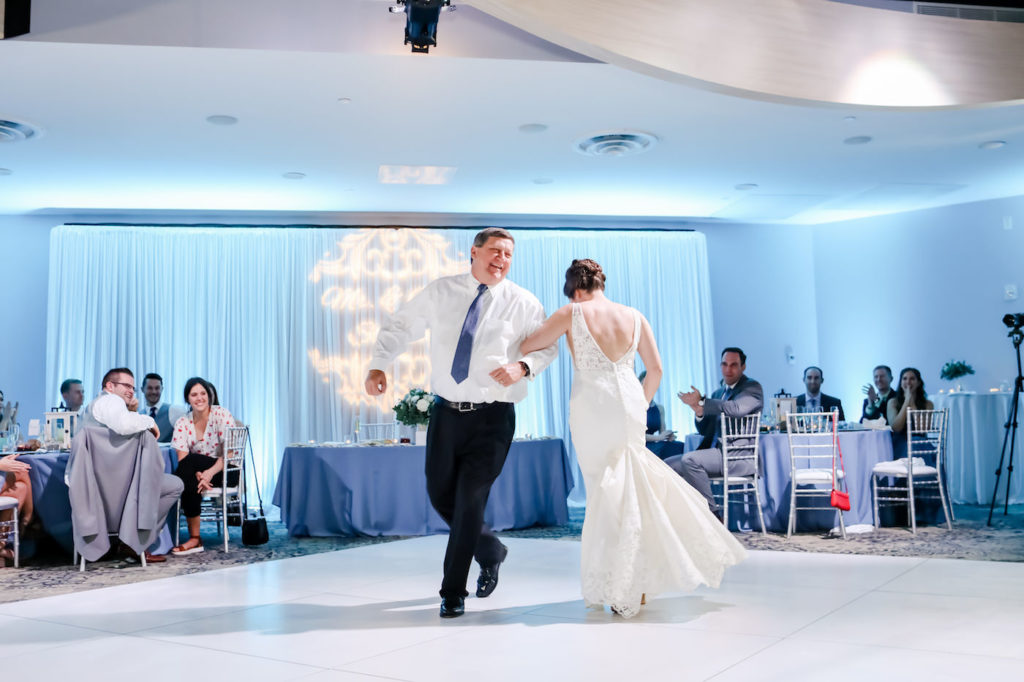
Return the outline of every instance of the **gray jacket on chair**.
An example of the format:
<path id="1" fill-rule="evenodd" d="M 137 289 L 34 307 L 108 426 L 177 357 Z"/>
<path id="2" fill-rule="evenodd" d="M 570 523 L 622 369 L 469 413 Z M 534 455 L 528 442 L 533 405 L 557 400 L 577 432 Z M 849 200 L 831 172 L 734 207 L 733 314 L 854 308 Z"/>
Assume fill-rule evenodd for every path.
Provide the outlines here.
<path id="1" fill-rule="evenodd" d="M 159 532 L 158 504 L 164 467 L 161 453 L 153 435 L 147 431 L 131 436 L 122 436 L 103 426 L 91 426 L 83 428 L 72 440 L 68 477 L 69 493 L 72 511 L 73 538 L 76 551 L 88 561 L 96 561 L 110 549 L 109 533 L 114 535 L 140 555 L 156 538 Z"/>

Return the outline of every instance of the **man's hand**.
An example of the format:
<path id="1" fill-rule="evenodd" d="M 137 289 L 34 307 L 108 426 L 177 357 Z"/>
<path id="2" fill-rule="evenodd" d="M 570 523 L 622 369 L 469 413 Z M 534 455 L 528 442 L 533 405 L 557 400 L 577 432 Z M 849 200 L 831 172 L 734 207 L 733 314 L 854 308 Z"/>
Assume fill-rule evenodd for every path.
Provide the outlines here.
<path id="1" fill-rule="evenodd" d="M 518 361 L 501 366 L 490 373 L 489 376 L 503 386 L 510 386 L 522 379 L 525 374 L 523 367 Z"/>
<path id="2" fill-rule="evenodd" d="M 137 412 L 139 402 L 137 398 L 133 396 L 130 400 L 126 401 L 127 408 L 131 412 Z"/>
<path id="3" fill-rule="evenodd" d="M 873 384 L 867 384 L 862 387 L 862 391 L 866 394 L 868 399 L 870 403 L 874 403 L 877 399 L 878 395 Z"/>
<path id="4" fill-rule="evenodd" d="M 159 440 L 160 436 L 160 431 L 158 426 L 154 425 L 149 431 L 154 435 L 155 439 Z"/>
<path id="5" fill-rule="evenodd" d="M 19 456 L 19 452 L 2 458 L 0 458 L 0 471 L 4 472 L 15 473 L 28 471 L 30 467 L 28 464 L 17 459 Z"/>
<path id="6" fill-rule="evenodd" d="M 387 389 L 387 378 L 385 373 L 380 370 L 370 370 L 365 380 L 365 389 L 368 395 L 375 396 L 384 394 Z"/>
<path id="7" fill-rule="evenodd" d="M 696 415 L 699 417 L 703 415 L 703 408 L 698 404 L 703 398 L 700 393 L 695 387 L 691 385 L 691 392 L 680 392 L 677 394 L 681 401 L 693 409 Z"/>

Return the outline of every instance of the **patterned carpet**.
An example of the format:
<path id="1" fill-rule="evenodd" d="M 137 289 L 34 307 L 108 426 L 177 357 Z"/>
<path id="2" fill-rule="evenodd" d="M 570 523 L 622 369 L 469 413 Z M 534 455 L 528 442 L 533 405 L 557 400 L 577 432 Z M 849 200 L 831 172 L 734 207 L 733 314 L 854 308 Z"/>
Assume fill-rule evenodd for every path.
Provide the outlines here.
<path id="1" fill-rule="evenodd" d="M 137 564 L 118 560 L 103 561 L 88 565 L 85 574 L 70 565 L 70 558 L 52 546 L 40 543 L 34 557 L 25 561 L 21 569 L 0 569 L 0 603 L 51 596 L 83 590 L 181 575 L 252 563 L 333 551 L 403 539 L 399 537 L 375 538 L 290 538 L 281 522 L 269 522 L 270 541 L 263 546 L 247 547 L 241 545 L 239 528 L 231 528 L 230 551 L 225 555 L 214 532 L 203 536 L 206 552 L 186 557 L 169 557 L 166 562 L 142 568 Z M 1024 505 L 1014 505 L 1006 517 L 998 510 L 992 526 L 987 526 L 988 507 L 957 506 L 955 528 L 949 532 L 943 527 L 919 527 L 915 536 L 906 528 L 886 528 L 863 534 L 851 534 L 847 540 L 810 533 L 799 534 L 788 540 L 780 535 L 752 533 L 736 535 L 747 548 L 761 550 L 949 558 L 1000 561 L 1024 561 Z M 564 526 L 537 528 L 502 532 L 501 536 L 579 541 L 584 509 L 574 506 L 570 511 L 570 522 Z"/>

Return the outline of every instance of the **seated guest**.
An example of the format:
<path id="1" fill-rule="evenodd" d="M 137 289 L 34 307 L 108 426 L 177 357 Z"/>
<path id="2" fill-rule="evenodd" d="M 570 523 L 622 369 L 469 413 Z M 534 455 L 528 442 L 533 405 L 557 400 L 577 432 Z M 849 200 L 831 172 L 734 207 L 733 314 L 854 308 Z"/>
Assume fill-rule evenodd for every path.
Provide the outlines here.
<path id="1" fill-rule="evenodd" d="M 761 411 L 763 404 L 763 391 L 760 383 L 744 375 L 746 354 L 737 347 L 726 347 L 721 354 L 721 369 L 724 386 L 716 390 L 710 398 L 705 398 L 693 385 L 690 392 L 679 394 L 680 399 L 694 411 L 697 431 L 704 436 L 698 450 L 679 456 L 670 457 L 664 461 L 679 473 L 684 479 L 707 499 L 711 511 L 721 519 L 722 515 L 711 491 L 710 476 L 722 476 L 722 451 L 717 447 L 720 434 L 720 415 L 731 417 L 747 416 Z M 750 475 L 755 471 L 752 459 L 733 462 L 730 473 L 739 476 Z"/>
<path id="2" fill-rule="evenodd" d="M 32 518 L 33 512 L 33 506 L 31 482 L 28 476 L 30 465 L 18 459 L 19 454 L 13 454 L 0 458 L 0 476 L 4 476 L 0 484 L 0 497 L 9 497 L 18 500 L 19 524 L 19 535 Z M 0 545 L 0 567 L 4 567 L 7 560 L 13 560 L 14 556 L 13 549 Z M 0 513 L 0 522 L 10 521 L 13 517 L 13 510 L 6 510 Z M 0 394 L 0 402 L 2 402 L 2 394 Z"/>
<path id="3" fill-rule="evenodd" d="M 873 384 L 868 384 L 863 387 L 863 391 L 867 396 L 863 403 L 861 421 L 868 420 L 885 419 L 888 424 L 888 404 L 896 396 L 896 392 L 891 389 L 891 384 L 893 376 L 891 368 L 885 365 L 879 365 L 873 369 Z"/>
<path id="4" fill-rule="evenodd" d="M 161 401 L 163 385 L 162 377 L 155 373 L 147 373 L 144 378 L 142 387 L 146 403 L 139 405 L 138 413 L 149 415 L 157 424 L 160 434 L 158 441 L 162 443 L 170 442 L 172 435 L 172 428 L 169 415 L 170 405 Z"/>
<path id="5" fill-rule="evenodd" d="M 177 474 L 183 481 L 185 489 L 181 497 L 181 510 L 186 517 L 189 534 L 188 540 L 172 550 L 174 554 L 181 556 L 204 551 L 200 536 L 200 513 L 202 493 L 222 485 L 223 456 L 223 443 L 228 428 L 235 426 L 235 420 L 227 409 L 211 402 L 215 394 L 211 385 L 202 378 L 194 377 L 185 382 L 184 398 L 192 410 L 175 423 L 172 445 L 178 456 Z M 232 481 L 229 476 L 228 485 L 237 485 L 237 480 Z"/>
<path id="6" fill-rule="evenodd" d="M 104 376 L 102 381 L 103 391 L 83 411 L 81 426 L 103 426 L 123 436 L 131 436 L 150 430 L 157 439 L 160 435 L 159 428 L 151 417 L 137 413 L 138 401 L 135 396 L 134 375 L 129 368 L 116 368 L 108 371 Z M 176 476 L 169 474 L 163 474 L 160 485 L 160 495 L 157 509 L 159 524 L 163 523 L 169 511 L 182 494 L 182 484 Z M 160 562 L 166 560 L 164 556 L 150 554 L 147 550 L 146 555 L 147 561 Z"/>
<path id="7" fill-rule="evenodd" d="M 805 388 L 805 393 L 797 397 L 797 405 L 798 411 L 809 412 L 828 412 L 835 408 L 838 412 L 838 421 L 846 421 L 841 400 L 832 396 L 822 393 L 820 389 L 823 382 L 823 374 L 821 369 L 815 366 L 805 368 L 803 377 Z"/>
<path id="8" fill-rule="evenodd" d="M 648 449 L 662 459 L 683 453 L 684 447 L 681 442 L 676 441 L 676 435 L 674 431 L 664 429 L 664 411 L 662 406 L 652 400 L 647 411 L 647 427 L 645 436 Z M 644 371 L 637 377 L 642 384 L 647 373 Z"/>
<path id="9" fill-rule="evenodd" d="M 902 434 L 904 438 L 907 426 L 908 410 L 934 410 L 933 402 L 928 400 L 921 374 L 916 368 L 904 368 L 900 374 L 900 389 L 888 403 L 887 419 L 895 435 Z"/>
<path id="10" fill-rule="evenodd" d="M 59 409 L 71 412 L 79 412 L 84 402 L 84 392 L 81 380 L 69 378 L 65 380 L 61 383 L 60 390 L 62 401 Z"/>

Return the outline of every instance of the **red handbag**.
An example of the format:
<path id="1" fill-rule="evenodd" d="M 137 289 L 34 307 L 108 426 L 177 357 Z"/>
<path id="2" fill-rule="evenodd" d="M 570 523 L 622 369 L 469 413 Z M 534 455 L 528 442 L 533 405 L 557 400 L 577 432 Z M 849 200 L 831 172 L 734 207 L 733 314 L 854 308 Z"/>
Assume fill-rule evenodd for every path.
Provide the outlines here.
<path id="1" fill-rule="evenodd" d="M 842 511 L 848 511 L 851 509 L 849 493 L 838 490 L 835 469 L 833 469 L 833 484 L 830 496 L 830 505 Z M 837 451 L 838 451 L 840 460 L 840 468 L 844 474 L 843 480 L 845 480 L 845 469 L 843 463 L 842 456 L 841 445 L 838 439 L 836 428 L 837 421 L 833 418 L 833 436 Z"/>

